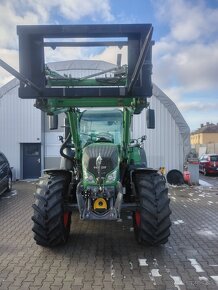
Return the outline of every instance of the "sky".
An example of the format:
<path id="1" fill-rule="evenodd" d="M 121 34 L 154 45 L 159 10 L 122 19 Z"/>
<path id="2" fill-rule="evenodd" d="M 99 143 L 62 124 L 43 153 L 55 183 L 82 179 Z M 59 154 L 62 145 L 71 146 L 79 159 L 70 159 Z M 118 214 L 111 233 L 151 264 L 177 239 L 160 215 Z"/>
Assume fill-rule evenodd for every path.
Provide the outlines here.
<path id="1" fill-rule="evenodd" d="M 201 123 L 211 122 L 218 123 L 218 0 L 90 0 L 50 0 L 0 0 L 0 57 L 5 61 L 18 70 L 18 39 L 16 33 L 16 25 L 59 24 L 104 24 L 137 23 L 150 23 L 154 26 L 153 39 L 155 43 L 153 50 L 153 82 L 173 100 L 179 109 L 192 131 L 200 127 Z M 74 50 L 67 48 L 63 50 L 46 50 L 47 61 L 56 61 L 68 59 L 99 59 L 111 62 L 116 62 L 117 49 L 111 48 L 100 50 L 75 48 Z M 0 67 L 0 86 L 6 84 L 12 77 Z M 127 51 L 122 50 L 124 60 Z"/>

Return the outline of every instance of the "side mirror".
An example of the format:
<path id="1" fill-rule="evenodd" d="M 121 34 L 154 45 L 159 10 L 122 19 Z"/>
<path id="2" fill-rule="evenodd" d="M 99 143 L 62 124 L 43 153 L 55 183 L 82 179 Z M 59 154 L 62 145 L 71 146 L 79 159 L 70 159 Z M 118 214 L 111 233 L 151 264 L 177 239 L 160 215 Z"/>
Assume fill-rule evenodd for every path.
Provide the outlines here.
<path id="1" fill-rule="evenodd" d="M 49 115 L 49 128 L 50 130 L 54 130 L 58 129 L 58 115 Z"/>
<path id="2" fill-rule="evenodd" d="M 147 109 L 146 113 L 146 117 L 147 127 L 149 129 L 155 129 L 155 113 L 154 109 Z"/>

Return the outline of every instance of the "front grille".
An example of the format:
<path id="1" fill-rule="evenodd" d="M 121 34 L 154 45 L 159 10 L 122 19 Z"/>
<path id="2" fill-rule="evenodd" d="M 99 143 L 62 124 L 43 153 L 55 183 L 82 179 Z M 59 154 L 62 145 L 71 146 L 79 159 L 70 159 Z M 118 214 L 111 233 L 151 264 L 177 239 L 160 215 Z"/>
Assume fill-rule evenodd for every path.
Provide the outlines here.
<path id="1" fill-rule="evenodd" d="M 96 164 L 96 158 L 100 155 L 102 159 L 101 168 L 101 176 L 104 177 L 116 168 L 118 164 L 118 149 L 116 145 L 100 144 L 92 144 L 83 149 L 83 167 L 95 176 L 99 176 L 98 175 Z"/>

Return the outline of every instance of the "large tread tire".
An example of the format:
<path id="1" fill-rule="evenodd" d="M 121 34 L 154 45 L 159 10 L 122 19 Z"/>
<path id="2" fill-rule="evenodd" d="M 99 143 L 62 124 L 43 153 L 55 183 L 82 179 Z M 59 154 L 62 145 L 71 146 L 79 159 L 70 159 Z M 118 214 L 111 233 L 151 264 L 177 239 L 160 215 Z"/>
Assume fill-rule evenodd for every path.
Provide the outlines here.
<path id="1" fill-rule="evenodd" d="M 32 217 L 34 224 L 32 229 L 34 233 L 34 238 L 37 244 L 47 247 L 52 247 L 66 242 L 68 238 L 70 232 L 71 216 L 71 212 L 64 212 L 64 202 L 70 181 L 70 176 L 66 174 L 51 173 L 47 174 L 40 178 L 35 195 L 35 202 L 33 205 L 34 213 Z"/>
<path id="2" fill-rule="evenodd" d="M 136 211 L 133 215 L 133 223 L 135 235 L 138 242 L 141 243 L 153 246 L 157 246 L 163 244 L 167 242 L 170 235 L 170 228 L 171 224 L 170 217 L 171 211 L 169 206 L 170 200 L 168 196 L 168 189 L 166 186 L 166 182 L 165 178 L 157 173 L 136 173 L 135 176 L 134 181 L 137 194 L 138 195 L 139 205 Z"/>

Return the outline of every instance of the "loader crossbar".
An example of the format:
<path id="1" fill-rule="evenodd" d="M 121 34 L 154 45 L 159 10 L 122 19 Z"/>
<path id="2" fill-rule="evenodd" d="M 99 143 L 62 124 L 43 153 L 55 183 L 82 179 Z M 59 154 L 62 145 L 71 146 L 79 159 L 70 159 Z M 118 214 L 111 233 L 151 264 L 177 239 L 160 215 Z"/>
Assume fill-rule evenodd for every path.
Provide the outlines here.
<path id="1" fill-rule="evenodd" d="M 36 26 L 32 25 L 18 26 L 17 31 L 19 38 L 19 51 L 20 73 L 28 82 L 21 80 L 19 90 L 19 97 L 28 99 L 35 98 L 46 99 L 55 98 L 59 99 L 86 98 L 138 98 L 144 98 L 151 97 L 152 93 L 152 84 L 151 79 L 152 67 L 151 60 L 152 40 L 151 40 L 153 28 L 151 24 L 115 24 L 113 25 L 46 25 Z M 108 77 L 103 81 L 92 77 L 88 79 L 74 79 L 59 77 L 49 79 L 46 68 L 45 61 L 44 48 L 49 46 L 54 49 L 57 47 L 77 47 L 106 46 L 104 47 L 115 46 L 121 47 L 126 45 L 128 49 L 128 57 L 127 70 L 119 74 L 112 78 Z M 62 41 L 66 39 L 85 38 L 89 40 L 84 42 L 70 41 Z M 106 41 L 104 38 L 111 38 L 114 40 Z M 125 41 L 121 41 L 120 38 L 125 38 Z M 53 38 L 56 41 L 52 42 Z"/>

